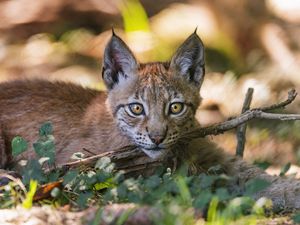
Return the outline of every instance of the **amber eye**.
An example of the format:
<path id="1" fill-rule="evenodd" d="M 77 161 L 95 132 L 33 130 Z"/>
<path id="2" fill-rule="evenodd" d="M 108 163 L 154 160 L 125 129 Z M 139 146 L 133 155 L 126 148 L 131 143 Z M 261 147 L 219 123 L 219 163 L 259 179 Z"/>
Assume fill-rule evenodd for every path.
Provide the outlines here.
<path id="1" fill-rule="evenodd" d="M 170 109 L 169 110 L 171 114 L 179 114 L 181 111 L 182 113 L 182 111 L 184 107 L 183 103 L 175 102 L 177 103 L 173 103 L 170 105 Z"/>
<path id="2" fill-rule="evenodd" d="M 143 106 L 141 104 L 137 103 L 133 103 L 129 105 L 129 108 L 130 110 L 133 114 L 139 116 L 137 115 L 142 115 L 144 112 Z"/>

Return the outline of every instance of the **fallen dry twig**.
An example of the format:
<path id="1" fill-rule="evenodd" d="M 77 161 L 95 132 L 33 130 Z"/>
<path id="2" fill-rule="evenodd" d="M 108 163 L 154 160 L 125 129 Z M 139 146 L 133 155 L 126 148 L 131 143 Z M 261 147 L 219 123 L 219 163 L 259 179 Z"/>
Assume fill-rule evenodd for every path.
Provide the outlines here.
<path id="1" fill-rule="evenodd" d="M 280 103 L 265 107 L 259 108 L 250 109 L 238 116 L 230 119 L 224 122 L 205 127 L 198 128 L 192 131 L 185 134 L 182 138 L 185 139 L 191 139 L 195 138 L 204 137 L 208 135 L 216 135 L 221 134 L 228 130 L 238 127 L 238 126 L 247 122 L 253 119 L 261 119 L 284 120 L 300 120 L 300 114 L 285 114 L 267 113 L 266 111 L 282 108 L 293 102 L 297 94 L 294 89 L 288 92 L 288 98 L 284 101 L 280 102 Z"/>

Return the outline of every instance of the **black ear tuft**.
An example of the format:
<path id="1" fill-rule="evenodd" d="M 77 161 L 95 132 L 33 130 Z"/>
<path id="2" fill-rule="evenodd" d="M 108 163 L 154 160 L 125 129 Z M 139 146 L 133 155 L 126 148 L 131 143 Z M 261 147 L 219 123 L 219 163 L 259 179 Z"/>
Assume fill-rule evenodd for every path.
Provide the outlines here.
<path id="1" fill-rule="evenodd" d="M 205 66 L 204 55 L 204 45 L 199 37 L 196 33 L 197 27 L 195 32 L 188 37 L 184 42 L 177 50 L 171 60 L 170 68 L 174 70 L 176 74 L 185 77 L 189 81 L 195 84 L 200 88 L 204 78 L 205 71 L 204 64 Z"/>
<path id="2" fill-rule="evenodd" d="M 114 29 L 114 27 L 111 28 L 112 32 L 112 36 L 116 36 Z"/>
<path id="3" fill-rule="evenodd" d="M 194 34 L 198 35 L 197 34 L 198 25 L 195 29 L 193 34 Z"/>
<path id="4" fill-rule="evenodd" d="M 120 80 L 123 80 L 131 76 L 134 76 L 138 66 L 137 62 L 133 54 L 125 43 L 115 33 L 112 28 L 112 36 L 110 40 L 105 49 L 104 56 L 103 64 L 102 77 L 108 89 L 113 89 L 114 85 L 118 84 Z"/>

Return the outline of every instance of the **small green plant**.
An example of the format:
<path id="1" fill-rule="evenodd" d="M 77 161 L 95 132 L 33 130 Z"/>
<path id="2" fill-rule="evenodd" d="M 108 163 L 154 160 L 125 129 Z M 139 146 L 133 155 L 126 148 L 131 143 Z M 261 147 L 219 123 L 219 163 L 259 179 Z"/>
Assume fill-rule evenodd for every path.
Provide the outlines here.
<path id="1" fill-rule="evenodd" d="M 229 224 L 235 221 L 242 221 L 242 224 L 255 224 L 256 219 L 264 215 L 264 208 L 269 208 L 268 201 L 261 200 L 255 201 L 249 196 L 265 188 L 270 184 L 262 180 L 255 179 L 246 183 L 243 189 L 235 185 L 236 179 L 225 175 L 211 175 L 203 174 L 188 176 L 186 166 L 175 172 L 168 168 L 159 168 L 154 175 L 148 177 L 126 178 L 123 171 L 116 171 L 114 165 L 108 157 L 100 158 L 93 168 L 78 168 L 64 172 L 55 168 L 55 150 L 52 124 L 48 122 L 40 127 L 38 141 L 34 143 L 33 147 L 37 157 L 26 162 L 22 169 L 23 183 L 18 186 L 26 185 L 27 189 L 22 191 L 11 183 L 2 189 L 0 201 L 2 207 L 9 207 L 21 204 L 26 208 L 30 208 L 34 204 L 34 196 L 40 186 L 52 182 L 62 181 L 62 188 L 56 187 L 50 193 L 49 200 L 40 202 L 42 204 L 64 205 L 68 204 L 77 209 L 82 209 L 92 205 L 104 206 L 113 203 L 134 203 L 138 205 L 150 205 L 160 210 L 161 214 L 156 224 L 201 224 L 205 223 L 202 217 L 195 217 L 196 212 L 207 213 L 207 224 L 218 224 L 222 225 Z M 27 150 L 28 144 L 22 137 L 16 137 L 12 143 L 14 155 L 20 154 Z M 121 225 L 131 213 L 130 211 L 122 216 L 119 221 Z M 214 167 L 209 171 L 216 171 L 218 167 Z M 75 157 L 83 157 L 80 153 Z M 51 170 L 44 171 L 47 166 Z"/>
<path id="2" fill-rule="evenodd" d="M 26 140 L 19 136 L 17 136 L 13 138 L 12 143 L 12 153 L 13 157 L 14 157 L 26 151 L 28 147 L 28 144 Z"/>
<path id="3" fill-rule="evenodd" d="M 46 122 L 48 123 L 43 124 L 39 130 L 39 139 L 33 145 L 35 152 L 40 159 L 43 159 L 43 163 L 47 161 L 49 165 L 54 165 L 55 161 L 55 149 L 54 138 L 52 134 L 53 132 L 52 124 L 50 122 Z"/>

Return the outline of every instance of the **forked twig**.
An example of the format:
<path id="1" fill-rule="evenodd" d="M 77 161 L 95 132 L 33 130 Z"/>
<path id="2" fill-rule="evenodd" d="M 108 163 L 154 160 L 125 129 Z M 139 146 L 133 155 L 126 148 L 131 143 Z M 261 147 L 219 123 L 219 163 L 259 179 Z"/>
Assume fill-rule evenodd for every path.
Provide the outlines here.
<path id="1" fill-rule="evenodd" d="M 300 114 L 286 114 L 268 113 L 264 111 L 268 111 L 281 108 L 282 108 L 294 101 L 297 94 L 294 89 L 288 92 L 288 98 L 284 101 L 280 102 L 280 103 L 265 107 L 260 108 L 256 108 L 248 110 L 240 115 L 232 118 L 224 122 L 212 125 L 207 127 L 199 128 L 185 134 L 182 138 L 189 140 L 195 138 L 204 137 L 208 135 L 216 135 L 221 134 L 228 130 L 238 127 L 238 126 L 247 122 L 255 118 L 257 119 L 261 119 L 284 120 L 300 120 Z"/>
<path id="2" fill-rule="evenodd" d="M 261 111 L 265 111 L 263 112 L 270 111 L 276 109 L 283 108 L 288 105 L 292 103 L 295 99 L 297 95 L 297 93 L 295 89 L 293 89 L 288 92 L 288 97 L 285 101 L 279 102 L 281 103 L 270 105 L 272 106 L 263 107 L 262 106 Z"/>

